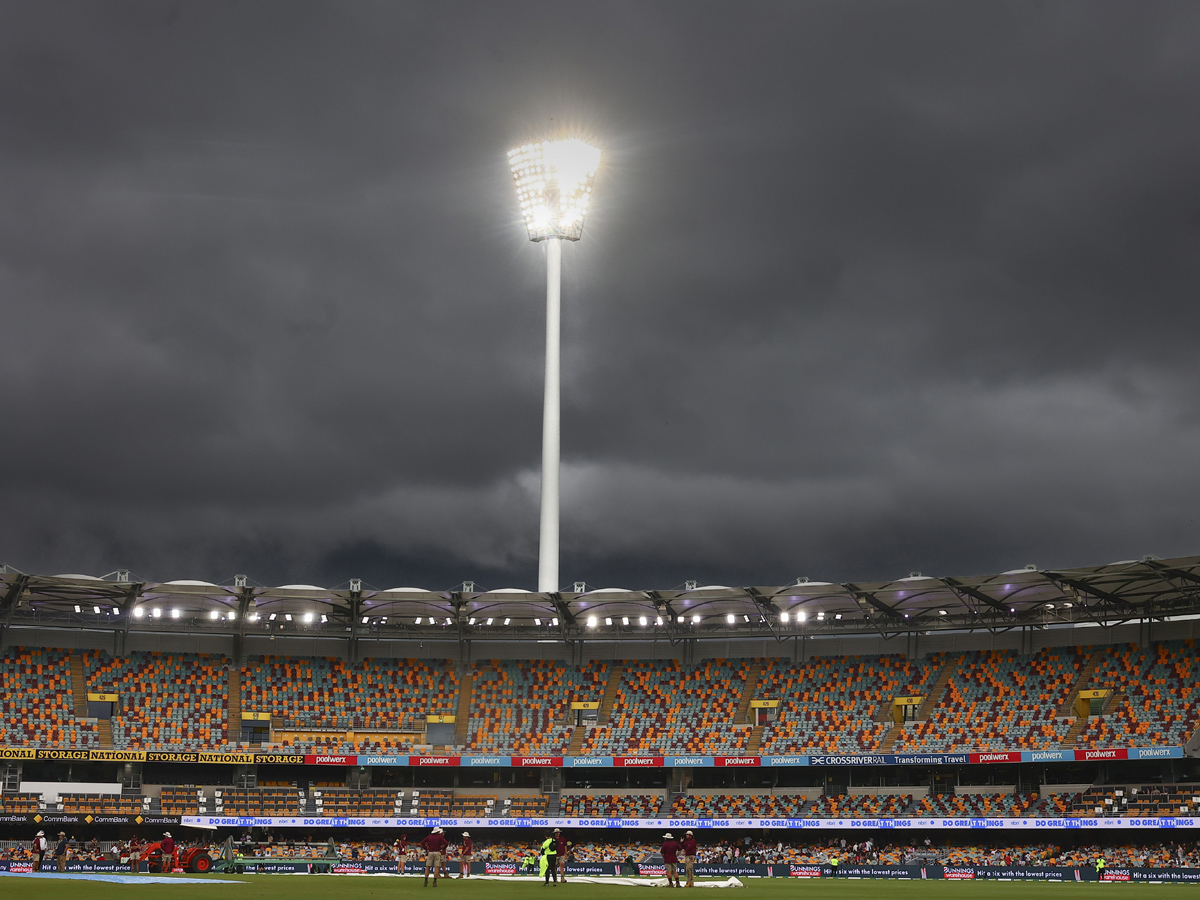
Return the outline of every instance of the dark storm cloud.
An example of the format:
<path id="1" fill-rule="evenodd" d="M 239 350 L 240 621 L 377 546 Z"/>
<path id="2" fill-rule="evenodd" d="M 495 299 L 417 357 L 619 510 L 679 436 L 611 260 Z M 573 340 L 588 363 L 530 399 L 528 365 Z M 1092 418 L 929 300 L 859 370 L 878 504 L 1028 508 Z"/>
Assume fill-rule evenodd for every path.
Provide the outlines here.
<path id="1" fill-rule="evenodd" d="M 1194 349 L 1200 269 L 1200 9 L 1193 4 L 784 4 L 10 3 L 0 7 L 0 292 L 3 308 L 0 558 L 30 572 L 133 570 L 145 578 L 223 578 L 243 570 L 259 580 L 447 587 L 461 580 L 530 587 L 535 567 L 543 327 L 541 249 L 523 241 L 503 157 L 508 146 L 554 127 L 576 129 L 606 152 L 584 241 L 565 248 L 564 581 L 666 587 L 687 579 L 734 584 L 977 572 L 1195 552 L 1200 422 Z"/>

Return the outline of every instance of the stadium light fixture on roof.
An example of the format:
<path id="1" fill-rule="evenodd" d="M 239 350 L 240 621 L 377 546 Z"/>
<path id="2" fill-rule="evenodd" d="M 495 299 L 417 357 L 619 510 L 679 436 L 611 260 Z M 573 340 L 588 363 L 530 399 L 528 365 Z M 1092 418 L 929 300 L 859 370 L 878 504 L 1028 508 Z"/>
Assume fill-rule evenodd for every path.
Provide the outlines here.
<path id="1" fill-rule="evenodd" d="M 507 616 L 504 620 L 503 624 L 507 627 L 510 623 L 511 619 Z"/>
<path id="2" fill-rule="evenodd" d="M 493 618 L 488 618 L 485 623 L 486 625 L 491 626 L 493 622 Z"/>
<path id="3" fill-rule="evenodd" d="M 220 616 L 220 612 L 216 609 L 210 610 L 209 616 L 210 620 L 217 620 Z"/>
<path id="4" fill-rule="evenodd" d="M 736 622 L 736 618 L 734 614 L 730 613 L 726 616 L 727 623 L 732 625 Z"/>
<path id="5" fill-rule="evenodd" d="M 293 618 L 291 614 L 286 612 L 284 617 L 287 622 L 292 622 Z"/>
<path id="6" fill-rule="evenodd" d="M 551 623 L 553 627 L 558 627 L 559 625 L 559 619 L 556 617 L 554 617 Z"/>
<path id="7" fill-rule="evenodd" d="M 75 613 L 81 613 L 81 609 L 80 605 L 76 604 L 75 604 L 73 608 Z"/>
<path id="8" fill-rule="evenodd" d="M 158 607 L 152 608 L 151 614 L 153 618 L 160 618 L 162 615 L 162 609 Z"/>
<path id="9" fill-rule="evenodd" d="M 801 623 L 806 622 L 807 615 L 805 611 L 801 611 L 796 614 L 797 621 Z"/>
<path id="10" fill-rule="evenodd" d="M 272 622 L 277 618 L 277 614 L 275 613 L 271 613 L 268 618 L 269 619 L 267 620 Z"/>
<path id="11" fill-rule="evenodd" d="M 313 622 L 315 617 L 313 613 L 309 612 L 303 615 L 303 622 L 306 624 L 310 624 Z"/>
<path id="12" fill-rule="evenodd" d="M 415 625 L 420 625 L 422 621 L 423 616 L 417 616 L 415 619 Z"/>
<path id="13" fill-rule="evenodd" d="M 699 625 L 701 621 L 701 617 L 698 615 L 693 615 L 692 620 L 692 625 Z"/>
<path id="14" fill-rule="evenodd" d="M 780 621 L 784 623 L 789 623 L 789 613 L 785 611 L 780 613 Z"/>
<path id="15" fill-rule="evenodd" d="M 97 616 L 101 613 L 101 609 L 98 605 L 94 605 L 94 612 Z"/>
<path id="16" fill-rule="evenodd" d="M 546 243 L 547 282 L 546 348 L 540 512 L 538 591 L 548 593 L 559 591 L 559 481 L 561 434 L 560 396 L 561 364 L 561 241 L 580 241 L 601 152 L 582 140 L 571 137 L 527 143 L 508 152 L 508 159 L 529 240 Z"/>
<path id="17" fill-rule="evenodd" d="M 177 619 L 181 617 L 181 611 L 177 608 L 173 608 L 171 611 L 171 619 Z"/>
<path id="18" fill-rule="evenodd" d="M 133 614 L 135 618 L 142 618 L 145 614 L 145 610 L 141 607 L 134 608 Z"/>
<path id="19" fill-rule="evenodd" d="M 628 626 L 629 624 L 629 619 L 626 615 L 625 617 L 622 617 L 622 625 L 624 626 Z"/>
<path id="20" fill-rule="evenodd" d="M 610 617 L 606 617 L 605 619 L 605 623 L 608 627 L 612 625 L 612 618 Z"/>
<path id="21" fill-rule="evenodd" d="M 541 619 L 536 617 L 535 616 L 534 621 L 535 626 L 541 626 Z"/>
<path id="22" fill-rule="evenodd" d="M 595 616 L 589 616 L 586 621 L 587 626 L 590 628 L 595 628 L 597 624 L 597 620 Z"/>
<path id="23" fill-rule="evenodd" d="M 476 622 L 476 618 L 474 617 L 470 617 L 467 625 L 474 626 Z"/>

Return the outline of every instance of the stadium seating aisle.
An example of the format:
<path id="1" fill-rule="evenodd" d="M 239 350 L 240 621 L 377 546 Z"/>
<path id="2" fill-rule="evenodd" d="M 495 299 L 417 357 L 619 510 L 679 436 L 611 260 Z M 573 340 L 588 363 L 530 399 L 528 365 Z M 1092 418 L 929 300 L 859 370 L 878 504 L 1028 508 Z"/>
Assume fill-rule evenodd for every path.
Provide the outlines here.
<path id="1" fill-rule="evenodd" d="M 269 712 L 296 727 L 308 728 L 400 730 L 422 724 L 428 715 L 455 715 L 458 693 L 457 674 L 450 660 L 372 658 L 355 664 L 331 657 L 292 657 L 268 656 L 253 658 L 242 668 L 242 709 L 252 711 Z"/>
<path id="2" fill-rule="evenodd" d="M 572 701 L 599 701 L 604 692 L 608 670 L 608 664 L 602 661 L 576 666 L 553 660 L 490 660 L 475 663 L 468 748 L 474 752 L 514 755 L 562 754 L 570 744 L 573 728 L 565 723 Z"/>
<path id="3" fill-rule="evenodd" d="M 1200 655 L 1193 640 L 1160 643 L 1144 648 L 1126 644 L 1108 648 L 1093 674 L 1089 688 L 1109 689 L 1120 694 L 1112 708 L 1100 717 L 1092 719 L 1079 735 L 1076 747 L 1103 747 L 1177 746 L 1186 742 L 1200 725 Z"/>
<path id="4" fill-rule="evenodd" d="M 111 721 L 113 746 L 117 748 L 201 750 L 221 750 L 229 744 L 227 683 L 229 661 L 227 657 L 201 654 L 161 654 L 135 651 L 124 658 L 116 658 L 104 651 L 84 651 L 84 665 L 90 691 L 117 693 L 119 697 L 117 710 Z"/>
<path id="5" fill-rule="evenodd" d="M 779 699 L 778 719 L 764 728 L 760 752 L 767 754 L 822 752 L 859 753 L 876 751 L 891 726 L 890 720 L 878 721 L 879 707 L 898 696 L 923 696 L 936 676 L 938 666 L 927 660 L 911 660 L 902 656 L 886 655 L 815 658 L 801 664 L 775 658 L 766 661 L 755 696 L 764 699 Z"/>
<path id="6" fill-rule="evenodd" d="M 674 660 L 634 660 L 626 662 L 608 725 L 592 729 L 583 743 L 583 755 L 733 754 L 744 752 L 749 740 L 750 727 L 734 725 L 733 721 L 745 684 L 749 661 L 712 658 L 688 667 Z"/>
<path id="7" fill-rule="evenodd" d="M 13 746 L 68 747 L 82 748 L 98 746 L 99 740 L 96 724 L 77 721 L 74 716 L 73 693 L 68 651 L 62 650 L 13 647 L 5 650 L 0 660 L 0 744 Z"/>
<path id="8" fill-rule="evenodd" d="M 1056 720 L 1057 711 L 1069 698 L 1080 671 L 1087 665 L 1088 653 L 1081 648 L 1048 648 L 1026 656 L 1012 651 L 979 651 L 965 655 L 962 666 L 955 671 L 927 721 L 904 726 L 894 744 L 897 751 L 945 752 L 1058 748 L 1071 727 L 1069 719 Z"/>

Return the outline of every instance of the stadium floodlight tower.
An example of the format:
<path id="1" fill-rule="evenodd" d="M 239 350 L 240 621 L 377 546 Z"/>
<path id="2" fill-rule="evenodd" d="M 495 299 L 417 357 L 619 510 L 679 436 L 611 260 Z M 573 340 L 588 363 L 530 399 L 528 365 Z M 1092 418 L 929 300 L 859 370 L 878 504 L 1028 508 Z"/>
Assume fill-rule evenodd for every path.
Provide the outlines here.
<path id="1" fill-rule="evenodd" d="M 559 588 L 559 518 L 561 311 L 561 241 L 580 241 L 601 152 L 578 138 L 530 143 L 509 151 L 508 157 L 529 240 L 546 244 L 547 285 L 546 344 L 541 487 L 538 592 L 556 592 Z"/>

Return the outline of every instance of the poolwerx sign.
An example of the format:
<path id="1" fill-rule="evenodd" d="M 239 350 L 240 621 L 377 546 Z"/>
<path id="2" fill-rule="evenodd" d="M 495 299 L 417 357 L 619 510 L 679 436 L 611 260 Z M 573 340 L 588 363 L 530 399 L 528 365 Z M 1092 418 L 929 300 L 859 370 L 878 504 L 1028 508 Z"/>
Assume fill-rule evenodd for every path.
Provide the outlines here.
<path id="1" fill-rule="evenodd" d="M 1182 747 L 1124 748 L 1101 749 L 910 754 L 901 753 L 774 756 L 494 756 L 360 755 L 119 750 L 0 747 L 0 760 L 74 760 L 120 762 L 228 764 L 429 767 L 603 768 L 788 767 L 802 766 L 829 767 L 981 765 L 996 764 L 1069 762 L 1111 760 L 1142 760 L 1180 758 L 1184 756 Z"/>

